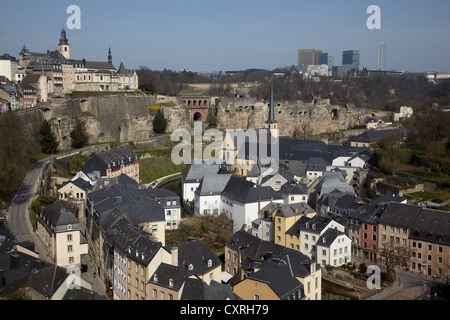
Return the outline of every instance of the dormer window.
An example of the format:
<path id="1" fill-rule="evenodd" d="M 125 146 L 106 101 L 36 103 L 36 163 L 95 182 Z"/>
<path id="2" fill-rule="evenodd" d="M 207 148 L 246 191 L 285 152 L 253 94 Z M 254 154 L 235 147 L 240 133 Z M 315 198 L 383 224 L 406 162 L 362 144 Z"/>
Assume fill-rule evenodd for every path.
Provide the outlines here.
<path id="1" fill-rule="evenodd" d="M 169 279 L 169 287 L 173 287 L 174 286 L 174 282 L 173 279 Z"/>
<path id="2" fill-rule="evenodd" d="M 189 264 L 188 269 L 190 271 L 194 270 L 193 269 L 193 265 L 191 264 Z"/>
<path id="3" fill-rule="evenodd" d="M 154 282 L 158 282 L 158 275 L 156 274 L 155 273 L 153 278 Z"/>
<path id="4" fill-rule="evenodd" d="M 309 223 L 306 223 L 306 228 L 309 228 Z"/>
<path id="5" fill-rule="evenodd" d="M 208 268 L 209 267 L 212 267 L 212 261 L 210 258 L 207 263 Z"/>
<path id="6" fill-rule="evenodd" d="M 312 226 L 312 229 L 316 230 L 314 229 L 316 229 L 316 225 L 314 223 Z"/>

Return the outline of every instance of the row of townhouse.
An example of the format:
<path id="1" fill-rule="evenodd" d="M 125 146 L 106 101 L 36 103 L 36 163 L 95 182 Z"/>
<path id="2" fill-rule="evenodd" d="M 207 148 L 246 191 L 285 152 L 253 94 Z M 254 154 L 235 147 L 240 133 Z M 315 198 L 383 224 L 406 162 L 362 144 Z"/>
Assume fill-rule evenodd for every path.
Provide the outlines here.
<path id="1" fill-rule="evenodd" d="M 352 239 L 352 254 L 356 257 L 374 263 L 385 263 L 387 259 L 396 260 L 398 265 L 413 271 L 433 275 L 449 277 L 450 273 L 450 213 L 446 211 L 440 211 L 406 203 L 406 199 L 396 196 L 386 195 L 367 203 L 360 203 L 357 209 L 353 208 L 347 213 L 336 213 L 329 211 L 328 214 L 345 226 L 347 235 Z"/>
<path id="2" fill-rule="evenodd" d="M 37 102 L 40 101 L 40 91 L 38 86 L 32 85 L 16 85 L 8 82 L 3 85 L 0 85 L 0 113 L 5 113 L 9 111 L 15 111 L 29 109 L 37 106 Z"/>
<path id="3" fill-rule="evenodd" d="M 252 227 L 252 221 L 258 218 L 258 212 L 264 207 L 270 203 L 306 203 L 308 199 L 307 194 L 306 186 L 293 180 L 283 182 L 276 192 L 272 186 L 266 185 L 265 186 L 257 184 L 250 180 L 235 176 L 226 168 L 218 165 L 196 164 L 187 165 L 182 175 L 182 196 L 184 203 L 192 204 L 193 212 L 197 215 L 217 215 L 223 213 L 233 220 L 233 229 L 236 231 L 244 227 L 249 231 Z M 267 178 L 274 178 L 275 184 L 278 178 L 274 175 Z M 265 179 L 266 183 L 271 179 Z"/>
<path id="4" fill-rule="evenodd" d="M 200 241 L 193 239 L 170 246 L 163 246 L 162 243 L 150 238 L 148 233 L 135 227 L 124 219 L 120 219 L 122 226 L 117 228 L 116 232 L 111 241 L 114 248 L 113 300 L 234 300 L 238 297 L 233 293 L 230 286 L 222 283 L 221 262 L 214 252 Z"/>
<path id="5" fill-rule="evenodd" d="M 323 266 L 330 265 L 337 266 L 351 262 L 351 239 L 346 235 L 345 226 L 331 218 L 318 216 L 314 210 L 305 203 L 289 204 L 282 204 L 272 203 L 263 208 L 259 214 L 261 218 L 254 221 L 252 234 L 264 240 L 301 252 L 317 263 Z"/>
<path id="6" fill-rule="evenodd" d="M 322 269 L 310 258 L 298 251 L 281 246 L 269 241 L 262 240 L 243 230 L 235 232 L 232 237 L 225 245 L 224 271 L 229 274 L 231 278 L 229 282 L 232 286 L 235 294 L 244 300 L 321 300 L 321 277 Z"/>

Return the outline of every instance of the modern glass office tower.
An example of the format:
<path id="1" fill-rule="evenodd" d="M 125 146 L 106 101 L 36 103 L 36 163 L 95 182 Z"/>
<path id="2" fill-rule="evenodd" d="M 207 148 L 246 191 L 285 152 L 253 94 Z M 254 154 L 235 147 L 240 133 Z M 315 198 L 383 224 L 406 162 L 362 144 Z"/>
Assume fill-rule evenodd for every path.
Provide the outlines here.
<path id="1" fill-rule="evenodd" d="M 345 50 L 347 51 L 343 51 L 342 60 L 342 64 L 345 65 L 354 65 L 356 69 L 359 69 L 360 63 L 360 51 L 358 50 Z"/>
<path id="2" fill-rule="evenodd" d="M 332 53 L 322 53 L 320 54 L 319 55 L 318 64 L 320 65 L 324 64 L 328 65 L 329 68 L 332 68 L 334 65 L 334 54 Z"/>
<path id="3" fill-rule="evenodd" d="M 383 71 L 387 70 L 386 69 L 386 43 L 384 42 L 379 42 L 378 47 L 378 70 Z"/>

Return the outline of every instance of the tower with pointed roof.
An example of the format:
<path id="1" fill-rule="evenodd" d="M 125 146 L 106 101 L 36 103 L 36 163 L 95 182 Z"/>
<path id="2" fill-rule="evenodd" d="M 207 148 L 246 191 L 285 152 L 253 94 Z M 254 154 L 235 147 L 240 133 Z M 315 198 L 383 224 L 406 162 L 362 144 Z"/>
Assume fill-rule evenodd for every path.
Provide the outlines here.
<path id="1" fill-rule="evenodd" d="M 70 59 L 70 45 L 68 41 L 65 29 L 64 30 L 64 26 L 61 31 L 61 36 L 60 41 L 58 46 L 58 50 L 66 59 Z"/>
<path id="2" fill-rule="evenodd" d="M 273 85 L 273 80 L 272 78 L 271 85 L 271 93 L 269 111 L 269 115 L 268 119 L 265 123 L 265 128 L 270 130 L 271 131 L 274 129 L 278 129 L 278 124 L 274 117 L 274 104 Z"/>
<path id="3" fill-rule="evenodd" d="M 111 64 L 112 64 L 112 58 L 111 49 L 109 46 L 108 57 L 108 63 Z"/>

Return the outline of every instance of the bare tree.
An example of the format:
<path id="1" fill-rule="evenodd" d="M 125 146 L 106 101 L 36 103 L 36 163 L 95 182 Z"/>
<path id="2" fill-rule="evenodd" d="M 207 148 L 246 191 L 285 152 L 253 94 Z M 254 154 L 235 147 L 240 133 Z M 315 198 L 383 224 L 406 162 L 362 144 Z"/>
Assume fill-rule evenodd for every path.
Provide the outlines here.
<path id="1" fill-rule="evenodd" d="M 393 242 L 383 241 L 380 248 L 378 250 L 378 254 L 379 258 L 378 260 L 385 269 L 387 276 L 393 276 L 395 267 L 408 267 L 408 262 L 410 258 L 410 252 L 406 247 L 399 244 Z"/>

